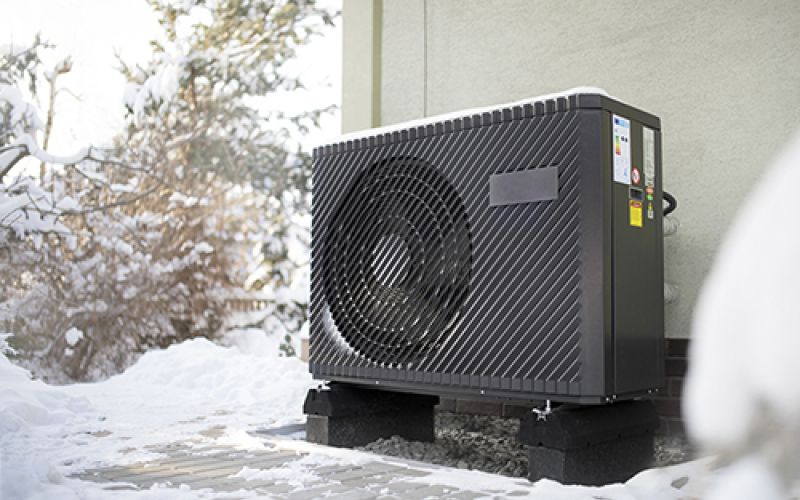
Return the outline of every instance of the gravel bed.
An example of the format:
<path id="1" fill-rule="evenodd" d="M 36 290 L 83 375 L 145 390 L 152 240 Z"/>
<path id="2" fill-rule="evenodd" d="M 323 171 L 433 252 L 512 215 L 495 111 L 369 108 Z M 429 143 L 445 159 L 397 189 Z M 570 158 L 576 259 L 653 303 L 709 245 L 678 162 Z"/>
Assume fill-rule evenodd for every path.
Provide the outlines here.
<path id="1" fill-rule="evenodd" d="M 436 415 L 436 440 L 432 443 L 408 441 L 397 436 L 387 439 L 380 439 L 359 449 L 381 454 L 465 469 L 471 469 L 514 477 L 527 477 L 527 451 L 525 447 L 517 443 L 516 438 L 519 426 L 519 419 L 460 414 L 438 411 Z M 691 452 L 686 442 L 675 438 L 656 437 L 655 466 L 663 466 L 686 461 L 691 459 Z"/>
<path id="2" fill-rule="evenodd" d="M 436 439 L 434 443 L 412 442 L 395 436 L 388 439 L 380 439 L 360 449 L 377 453 L 465 469 L 472 469 L 515 477 L 525 477 L 527 473 L 527 449 L 516 442 L 516 436 L 519 426 L 518 420 L 476 415 L 457 414 L 448 412 L 436 412 Z"/>
<path id="3" fill-rule="evenodd" d="M 695 459 L 695 453 L 691 446 L 685 438 L 674 437 L 656 436 L 655 441 L 655 466 L 660 467 L 686 462 Z"/>

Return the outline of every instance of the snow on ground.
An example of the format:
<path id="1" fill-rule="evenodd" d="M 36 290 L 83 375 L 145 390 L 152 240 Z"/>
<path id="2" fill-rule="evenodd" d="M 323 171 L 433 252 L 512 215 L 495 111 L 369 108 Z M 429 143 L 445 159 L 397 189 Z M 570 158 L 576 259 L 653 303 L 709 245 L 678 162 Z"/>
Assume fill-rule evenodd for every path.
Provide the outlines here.
<path id="1" fill-rule="evenodd" d="M 217 345 L 205 339 L 193 339 L 163 350 L 149 352 L 124 373 L 99 383 L 53 386 L 31 380 L 29 374 L 0 354 L 0 498 L 27 498 L 38 492 L 44 498 L 69 498 L 68 492 L 97 489 L 93 485 L 63 479 L 67 474 L 102 464 L 127 464 L 153 457 L 144 447 L 198 437 L 199 432 L 218 426 L 227 429 L 219 442 L 248 446 L 260 446 L 245 431 L 268 426 L 277 426 L 301 422 L 305 391 L 313 385 L 306 365 L 295 358 L 277 357 L 280 338 L 269 338 L 258 330 L 240 330 L 228 336 L 230 347 Z"/>
<path id="2" fill-rule="evenodd" d="M 273 481 L 284 481 L 291 486 L 300 487 L 319 479 L 314 470 L 320 467 L 336 465 L 342 462 L 334 457 L 315 455 L 307 455 L 297 460 L 295 460 L 283 466 L 269 469 L 254 469 L 247 467 L 243 467 L 241 471 L 233 476 L 242 478 L 248 481 L 264 480 Z"/>
<path id="3" fill-rule="evenodd" d="M 664 468 L 644 470 L 623 484 L 614 484 L 598 487 L 575 485 L 565 485 L 549 480 L 542 480 L 531 484 L 527 480 L 483 472 L 428 464 L 411 460 L 400 461 L 430 473 L 426 476 L 414 478 L 414 482 L 475 491 L 495 491 L 499 497 L 528 498 L 535 500 L 684 500 L 699 499 L 706 486 L 713 462 L 710 458 L 706 458 Z M 312 454 L 317 457 L 336 458 L 338 462 L 357 463 L 370 459 L 396 463 L 391 459 L 353 450 L 322 447 L 302 441 L 282 442 L 282 447 Z M 527 488 L 528 496 L 504 495 L 504 492 L 518 492 Z M 311 460 L 326 460 L 321 458 L 315 458 Z"/>
<path id="4" fill-rule="evenodd" d="M 700 460 L 660 469 L 652 469 L 641 472 L 623 484 L 613 484 L 600 487 L 592 487 L 576 485 L 565 485 L 549 480 L 541 480 L 531 485 L 528 498 L 539 500 L 681 500 L 697 498 L 704 487 L 704 476 L 708 466 L 708 460 Z M 520 489 L 521 480 L 512 478 L 474 471 L 466 471 L 442 467 L 429 476 L 415 479 L 415 481 L 480 491 L 492 490 L 511 491 Z"/>
<path id="5" fill-rule="evenodd" d="M 150 351 L 124 373 L 99 383 L 52 386 L 31 379 L 28 373 L 0 354 L 0 499 L 34 498 L 146 498 L 224 498 L 227 494 L 158 486 L 146 491 L 108 491 L 99 485 L 67 477 L 72 474 L 93 467 L 130 464 L 158 457 L 146 447 L 190 440 L 199 447 L 224 445 L 244 449 L 265 448 L 265 440 L 250 433 L 256 429 L 294 424 L 302 421 L 302 403 L 307 389 L 314 385 L 304 364 L 297 359 L 277 356 L 280 338 L 253 329 L 233 331 L 222 346 L 203 339 L 192 339 L 164 350 Z M 530 486 L 530 498 L 571 500 L 601 498 L 612 500 L 685 498 L 700 490 L 707 462 L 699 461 L 663 469 L 645 471 L 626 483 L 596 488 L 563 485 L 545 480 Z M 287 467 L 272 470 L 242 469 L 238 475 L 245 479 L 274 479 L 302 484 L 314 475 L 314 466 L 390 459 L 359 451 L 331 448 L 286 439 L 280 446 L 310 454 Z M 481 490 L 512 491 L 528 486 L 524 480 L 444 467 L 415 464 L 432 472 L 429 476 L 414 480 L 455 487 Z"/>

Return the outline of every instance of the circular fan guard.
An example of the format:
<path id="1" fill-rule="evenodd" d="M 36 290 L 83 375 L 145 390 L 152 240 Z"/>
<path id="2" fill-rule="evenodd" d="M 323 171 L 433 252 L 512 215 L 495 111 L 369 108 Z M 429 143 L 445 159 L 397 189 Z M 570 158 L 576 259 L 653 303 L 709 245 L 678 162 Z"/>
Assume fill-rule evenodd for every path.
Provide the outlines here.
<path id="1" fill-rule="evenodd" d="M 457 191 L 439 171 L 421 160 L 410 158 L 393 158 L 379 163 L 360 173 L 342 199 L 328 228 L 323 266 L 325 296 L 337 330 L 351 348 L 372 361 L 391 366 L 404 365 L 437 349 L 449 333 L 468 294 L 471 274 L 472 254 L 471 235 L 465 208 Z"/>

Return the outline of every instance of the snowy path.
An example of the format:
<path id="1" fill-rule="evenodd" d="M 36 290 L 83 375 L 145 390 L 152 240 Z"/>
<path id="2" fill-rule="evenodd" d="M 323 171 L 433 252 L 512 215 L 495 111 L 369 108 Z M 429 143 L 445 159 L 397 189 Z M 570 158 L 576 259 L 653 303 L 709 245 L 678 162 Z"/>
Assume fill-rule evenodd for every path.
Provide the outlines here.
<path id="1" fill-rule="evenodd" d="M 198 447 L 198 443 L 185 442 L 159 447 L 150 447 L 149 452 L 160 454 L 162 458 L 121 466 L 105 467 L 87 470 L 74 477 L 82 480 L 95 482 L 106 491 L 175 492 L 200 494 L 217 498 L 270 498 L 294 500 L 307 500 L 319 498 L 356 500 L 379 499 L 427 499 L 527 498 L 575 500 L 579 499 L 694 498 L 690 491 L 681 491 L 689 482 L 689 473 L 697 468 L 697 464 L 689 464 L 672 468 L 672 474 L 648 470 L 639 481 L 633 480 L 627 485 L 616 484 L 600 488 L 561 485 L 550 481 L 542 481 L 534 485 L 525 480 L 439 466 L 356 451 L 331 448 L 295 440 L 253 435 L 254 439 L 263 442 L 263 448 L 253 447 L 243 450 L 235 446 L 214 446 Z M 215 428 L 206 433 L 206 437 L 218 437 L 224 434 L 224 428 Z"/>
<path id="2" fill-rule="evenodd" d="M 196 490 L 208 489 L 216 493 L 232 492 L 244 498 L 254 495 L 266 495 L 272 498 L 299 500 L 318 498 L 367 499 L 386 498 L 422 499 L 427 497 L 461 499 L 526 496 L 531 485 L 523 480 L 499 478 L 503 488 L 464 489 L 448 484 L 436 484 L 430 480 L 437 473 L 447 469 L 395 459 L 351 453 L 349 459 L 329 457 L 325 448 L 302 444 L 298 450 L 291 442 L 266 440 L 264 450 L 238 450 L 233 447 L 209 447 L 199 449 L 182 444 L 151 449 L 165 458 L 142 463 L 88 470 L 78 475 L 80 479 L 103 483 L 107 490 L 145 490 L 154 486 Z"/>

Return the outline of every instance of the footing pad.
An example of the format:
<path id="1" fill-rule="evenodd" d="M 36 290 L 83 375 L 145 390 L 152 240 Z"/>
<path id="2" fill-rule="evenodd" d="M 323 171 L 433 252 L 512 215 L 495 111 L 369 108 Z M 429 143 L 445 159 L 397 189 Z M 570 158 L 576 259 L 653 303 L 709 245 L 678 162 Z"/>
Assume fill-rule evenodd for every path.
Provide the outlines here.
<path id="1" fill-rule="evenodd" d="M 439 401 L 438 397 L 366 389 L 342 384 L 331 384 L 328 388 L 319 390 L 313 389 L 308 392 L 303 411 L 307 414 L 306 439 L 311 442 L 340 447 L 349 447 L 362 446 L 381 438 L 388 438 L 396 435 L 409 440 L 430 442 L 434 440 L 434 407 Z"/>
<path id="2" fill-rule="evenodd" d="M 643 400 L 617 403 L 609 405 L 563 408 L 557 408 L 543 420 L 534 413 L 527 414 L 520 421 L 519 441 L 528 446 L 529 466 L 529 479 L 533 481 L 546 478 L 569 484 L 599 485 L 624 481 L 651 465 L 654 459 L 654 433 L 658 426 L 658 418 L 652 402 Z"/>

